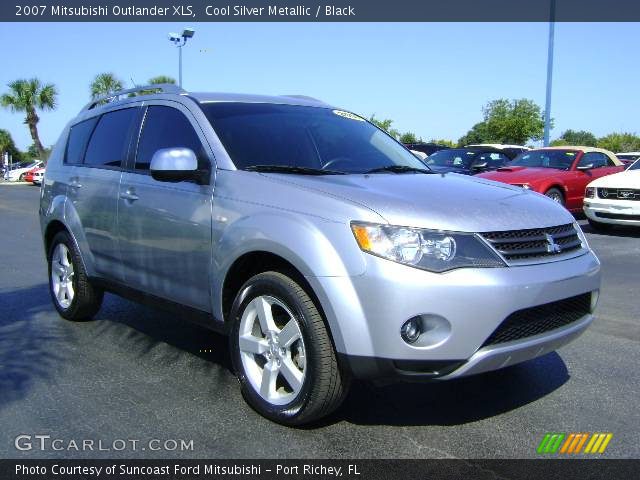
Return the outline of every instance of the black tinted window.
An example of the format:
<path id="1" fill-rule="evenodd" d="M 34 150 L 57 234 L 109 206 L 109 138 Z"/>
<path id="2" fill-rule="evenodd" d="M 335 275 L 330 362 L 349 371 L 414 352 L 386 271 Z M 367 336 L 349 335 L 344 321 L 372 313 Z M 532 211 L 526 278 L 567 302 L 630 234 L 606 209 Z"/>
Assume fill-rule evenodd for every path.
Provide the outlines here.
<path id="1" fill-rule="evenodd" d="M 119 167 L 123 158 L 126 154 L 131 128 L 136 116 L 137 108 L 128 108 L 107 113 L 101 116 L 90 140 L 85 157 L 85 164 L 89 165 Z"/>
<path id="2" fill-rule="evenodd" d="M 189 148 L 195 153 L 199 160 L 200 168 L 204 168 L 203 162 L 206 162 L 206 156 L 202 145 L 193 127 L 185 115 L 175 108 L 163 106 L 150 106 L 147 111 L 139 144 L 135 165 L 136 170 L 148 170 L 154 153 L 159 149 L 168 148 Z"/>
<path id="3" fill-rule="evenodd" d="M 85 150 L 91 134 L 99 117 L 95 117 L 79 123 L 71 127 L 68 140 L 65 159 L 65 163 L 72 164 L 78 164 L 82 163 Z"/>
<path id="4" fill-rule="evenodd" d="M 588 152 L 584 154 L 579 163 L 579 166 L 585 166 L 593 163 L 592 168 L 599 168 L 604 167 L 608 165 L 608 160 L 607 156 L 599 152 Z"/>
<path id="5" fill-rule="evenodd" d="M 262 103 L 245 103 L 217 102 L 202 104 L 202 108 L 236 167 L 243 169 L 255 166 L 303 167 L 351 173 L 361 173 L 377 168 L 393 166 L 403 166 L 424 169 L 424 165 L 400 144 L 365 120 L 349 112 L 316 107 Z"/>
<path id="6" fill-rule="evenodd" d="M 487 167 L 492 168 L 496 168 L 502 166 L 509 161 L 507 156 L 499 152 L 486 152 L 481 154 L 479 158 L 473 164 L 480 164 L 487 163 Z"/>

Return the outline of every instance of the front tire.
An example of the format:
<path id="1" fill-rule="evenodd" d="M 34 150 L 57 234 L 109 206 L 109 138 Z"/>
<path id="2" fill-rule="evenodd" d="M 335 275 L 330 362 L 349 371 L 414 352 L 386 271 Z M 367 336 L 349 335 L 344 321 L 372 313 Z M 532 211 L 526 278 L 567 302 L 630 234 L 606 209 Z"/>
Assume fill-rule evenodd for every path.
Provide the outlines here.
<path id="1" fill-rule="evenodd" d="M 551 188 L 545 192 L 545 196 L 546 196 L 554 201 L 559 204 L 564 206 L 565 205 L 565 201 L 563 193 L 557 188 Z"/>
<path id="2" fill-rule="evenodd" d="M 48 254 L 49 288 L 53 303 L 60 316 L 70 321 L 83 321 L 90 320 L 100 308 L 103 297 L 103 291 L 93 286 L 88 279 L 79 251 L 69 234 L 64 230 L 55 235 L 50 245 Z"/>
<path id="3" fill-rule="evenodd" d="M 285 425 L 299 425 L 312 422 L 328 415 L 340 405 L 348 389 L 348 378 L 339 367 L 333 345 L 324 321 L 315 304 L 303 287 L 286 275 L 276 272 L 266 272 L 254 276 L 245 283 L 238 293 L 231 310 L 232 327 L 230 337 L 230 350 L 234 368 L 240 382 L 243 395 L 248 404 L 266 418 Z"/>

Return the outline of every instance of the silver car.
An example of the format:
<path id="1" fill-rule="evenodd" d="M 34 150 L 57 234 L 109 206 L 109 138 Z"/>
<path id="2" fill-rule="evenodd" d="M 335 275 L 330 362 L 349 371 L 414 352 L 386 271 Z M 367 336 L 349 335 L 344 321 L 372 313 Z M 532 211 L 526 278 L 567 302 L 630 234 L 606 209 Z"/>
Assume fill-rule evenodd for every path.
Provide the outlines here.
<path id="1" fill-rule="evenodd" d="M 260 414 L 282 424 L 297 425 L 320 419 L 339 406 L 352 379 L 440 381 L 502 368 L 551 352 L 580 335 L 592 321 L 600 285 L 600 265 L 573 216 L 553 201 L 524 189 L 454 174 L 434 174 L 402 145 L 358 115 L 304 96 L 275 97 L 184 92 L 176 87 L 154 85 L 90 102 L 64 130 L 50 157 L 42 188 L 40 214 L 53 304 L 62 317 L 76 321 L 91 319 L 98 311 L 105 290 L 143 301 L 188 309 L 193 320 L 229 335 L 230 353 L 245 399 Z"/>

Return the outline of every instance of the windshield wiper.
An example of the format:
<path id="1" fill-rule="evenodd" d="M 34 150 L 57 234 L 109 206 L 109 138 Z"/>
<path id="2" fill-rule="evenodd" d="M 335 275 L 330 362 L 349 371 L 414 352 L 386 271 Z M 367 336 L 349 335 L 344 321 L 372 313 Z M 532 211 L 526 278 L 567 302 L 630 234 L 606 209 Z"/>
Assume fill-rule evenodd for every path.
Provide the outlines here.
<path id="1" fill-rule="evenodd" d="M 390 172 L 395 173 L 418 173 L 429 174 L 436 173 L 429 169 L 423 169 L 409 166 L 399 165 L 392 165 L 390 166 L 380 167 L 369 170 L 365 172 L 365 174 L 378 173 Z"/>
<path id="2" fill-rule="evenodd" d="M 272 173 L 287 173 L 309 175 L 343 175 L 346 173 L 338 171 L 319 169 L 315 168 L 285 165 L 253 165 L 245 168 L 244 170 L 249 171 Z"/>

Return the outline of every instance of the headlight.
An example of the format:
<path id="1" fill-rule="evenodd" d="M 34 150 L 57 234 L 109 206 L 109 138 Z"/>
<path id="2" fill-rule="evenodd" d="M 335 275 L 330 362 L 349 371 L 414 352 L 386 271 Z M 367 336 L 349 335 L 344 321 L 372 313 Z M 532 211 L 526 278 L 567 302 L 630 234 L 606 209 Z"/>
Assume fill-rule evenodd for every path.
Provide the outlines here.
<path id="1" fill-rule="evenodd" d="M 595 187 L 587 187 L 585 191 L 585 198 L 595 198 Z"/>
<path id="2" fill-rule="evenodd" d="M 504 267 L 504 263 L 496 253 L 474 234 L 464 233 L 444 232 L 413 228 L 365 223 L 352 222 L 351 227 L 357 242 L 362 250 L 371 254 L 400 263 L 435 272 L 442 272 L 453 269 L 467 267 Z"/>

